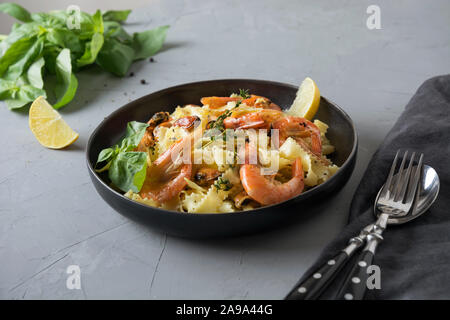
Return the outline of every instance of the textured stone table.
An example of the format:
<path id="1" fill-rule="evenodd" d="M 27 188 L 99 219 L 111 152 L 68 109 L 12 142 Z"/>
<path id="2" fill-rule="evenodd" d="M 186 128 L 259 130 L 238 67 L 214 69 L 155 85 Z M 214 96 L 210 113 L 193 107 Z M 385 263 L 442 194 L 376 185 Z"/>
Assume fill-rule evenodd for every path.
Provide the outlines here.
<path id="1" fill-rule="evenodd" d="M 418 86 L 427 78 L 450 71 L 449 21 L 450 7 L 449 1 L 376 1 L 381 8 L 381 30 L 369 30 L 366 25 L 368 1 L 197 1 L 166 0 L 162 1 L 128 1 L 130 6 L 141 6 L 130 15 L 129 31 L 135 31 L 163 24 L 171 25 L 164 50 L 155 56 L 156 63 L 142 61 L 131 66 L 135 76 L 121 79 L 91 69 L 78 75 L 80 86 L 75 100 L 60 111 L 67 122 L 81 134 L 79 140 L 65 151 L 43 149 L 28 130 L 27 111 L 11 112 L 1 103 L 0 112 L 0 299 L 182 298 L 233 299 L 282 298 L 326 245 L 344 226 L 352 195 L 371 156 Z M 355 121 L 360 139 L 358 162 L 353 176 L 337 197 L 321 205 L 298 224 L 268 233 L 226 240 L 196 241 L 168 237 L 120 216 L 99 197 L 89 179 L 85 162 L 85 146 L 90 133 L 104 117 L 128 101 L 169 86 L 198 80 L 242 77 L 274 80 L 298 85 L 306 75 L 316 80 L 323 94 L 343 107 Z M 69 290 L 66 286 L 68 265 L 78 265 L 81 269 L 81 290 Z M 127 5 L 118 1 L 80 1 L 81 9 L 91 12 L 103 2 L 103 8 L 123 8 Z M 48 1 L 38 9 L 63 8 L 78 1 Z M 11 21 L 1 16 L 1 33 L 8 33 Z M 37 9 L 38 3 L 21 1 L 24 6 Z M 144 78 L 149 84 L 139 84 Z"/>

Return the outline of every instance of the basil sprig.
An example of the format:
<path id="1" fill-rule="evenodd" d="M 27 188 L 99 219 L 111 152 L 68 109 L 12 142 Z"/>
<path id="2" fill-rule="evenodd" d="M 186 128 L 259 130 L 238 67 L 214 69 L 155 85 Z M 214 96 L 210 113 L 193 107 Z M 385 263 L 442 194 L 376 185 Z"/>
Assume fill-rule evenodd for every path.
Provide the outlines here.
<path id="1" fill-rule="evenodd" d="M 0 12 L 6 13 L 22 22 L 14 24 L 9 35 L 0 37 L 0 100 L 4 100 L 10 109 L 20 108 L 27 105 L 40 96 L 51 98 L 54 108 L 58 109 L 73 100 L 78 87 L 78 82 L 74 73 L 95 63 L 105 70 L 119 77 L 125 76 L 133 61 L 150 57 L 160 50 L 166 37 L 168 26 L 161 26 L 154 29 L 136 33 L 129 35 L 121 25 L 128 17 L 130 10 L 102 12 L 98 9 L 93 15 L 83 12 L 51 11 L 47 13 L 31 13 L 19 5 L 12 3 L 1 3 Z"/>
<path id="2" fill-rule="evenodd" d="M 149 124 L 134 121 L 127 123 L 127 128 L 125 136 L 120 143 L 109 148 L 103 149 L 98 156 L 96 167 L 103 163 L 103 168 L 95 170 L 101 172 L 108 170 L 108 176 L 112 183 L 121 190 L 125 192 L 131 190 L 134 192 L 139 192 L 146 178 L 147 160 L 147 154 L 143 152 L 132 151 L 138 146 Z"/>

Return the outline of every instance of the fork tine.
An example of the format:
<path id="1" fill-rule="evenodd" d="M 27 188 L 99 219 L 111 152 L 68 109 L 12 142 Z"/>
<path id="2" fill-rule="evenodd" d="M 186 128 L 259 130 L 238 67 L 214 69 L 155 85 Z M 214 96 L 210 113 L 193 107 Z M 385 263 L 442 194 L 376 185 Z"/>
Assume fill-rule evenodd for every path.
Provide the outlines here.
<path id="1" fill-rule="evenodd" d="M 410 157 L 408 168 L 407 168 L 405 176 L 403 178 L 403 183 L 400 191 L 399 194 L 396 195 L 397 200 L 403 202 L 410 180 L 412 167 L 414 163 L 415 153 L 416 152 L 413 152 L 411 158 Z"/>
<path id="2" fill-rule="evenodd" d="M 390 196 L 390 190 L 393 177 L 397 163 L 398 158 L 400 151 L 401 150 L 397 150 L 397 151 L 392 164 L 391 167 L 389 174 L 383 189 L 383 193 L 387 195 L 388 199 Z"/>
<path id="3" fill-rule="evenodd" d="M 392 194 L 393 197 L 396 202 L 398 200 L 395 200 L 399 194 L 402 186 L 404 182 L 404 167 L 409 150 L 406 150 L 403 156 L 403 157 L 399 170 L 398 170 L 396 182 L 393 189 Z"/>
<path id="4" fill-rule="evenodd" d="M 418 164 L 416 167 L 415 172 L 411 180 L 407 196 L 405 202 L 406 204 L 411 203 L 414 199 L 416 192 L 417 189 L 419 185 L 419 181 L 421 176 L 423 163 L 423 159 L 424 155 L 422 154 L 421 153 Z"/>

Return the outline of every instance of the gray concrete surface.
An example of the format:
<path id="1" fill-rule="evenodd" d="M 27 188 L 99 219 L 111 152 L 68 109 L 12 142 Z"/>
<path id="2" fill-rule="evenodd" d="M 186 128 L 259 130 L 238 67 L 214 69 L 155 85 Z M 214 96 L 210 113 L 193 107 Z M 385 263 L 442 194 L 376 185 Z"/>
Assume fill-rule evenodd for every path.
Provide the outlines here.
<path id="1" fill-rule="evenodd" d="M 156 63 L 138 62 L 131 67 L 136 76 L 121 79 L 94 71 L 86 71 L 78 75 L 80 86 L 75 100 L 60 111 L 66 121 L 81 134 L 79 140 L 65 151 L 45 150 L 37 142 L 28 128 L 27 111 L 11 112 L 1 103 L 0 117 L 0 299 L 58 299 L 135 298 L 278 299 L 283 297 L 325 246 L 345 224 L 352 195 L 371 156 L 418 86 L 428 77 L 450 72 L 449 26 L 450 5 L 448 1 L 232 1 L 197 1 L 167 0 L 162 1 L 48 1 L 44 2 L 18 1 L 30 9 L 49 10 L 79 3 L 83 10 L 132 7 L 137 9 L 130 15 L 129 32 L 166 24 L 172 25 L 164 50 L 155 56 Z M 87 140 L 91 132 L 104 117 L 128 101 L 169 86 L 199 80 L 238 77 L 266 79 L 298 84 L 306 75 L 315 79 L 324 95 L 342 106 L 355 121 L 360 137 L 359 157 L 354 175 L 337 197 L 317 207 L 309 218 L 288 228 L 244 238 L 209 241 L 193 241 L 168 237 L 122 217 L 110 208 L 96 193 L 88 177 L 84 154 Z M 382 30 L 368 30 L 366 9 L 371 3 L 381 6 Z M 81 271 L 81 290 L 66 289 L 66 267 L 79 264 Z M 0 33 L 8 33 L 12 19 L 0 18 Z M 140 79 L 146 79 L 149 85 L 140 85 Z"/>

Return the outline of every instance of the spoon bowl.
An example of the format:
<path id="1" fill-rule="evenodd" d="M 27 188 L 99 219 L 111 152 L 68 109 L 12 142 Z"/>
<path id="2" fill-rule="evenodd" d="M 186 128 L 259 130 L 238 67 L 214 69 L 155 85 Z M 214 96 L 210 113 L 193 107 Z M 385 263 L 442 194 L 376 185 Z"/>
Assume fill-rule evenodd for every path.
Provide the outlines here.
<path id="1" fill-rule="evenodd" d="M 386 223 L 390 225 L 402 224 L 412 220 L 420 216 L 424 213 L 429 209 L 436 199 L 439 193 L 440 185 L 440 181 L 437 173 L 432 167 L 427 165 L 423 165 L 422 174 L 413 206 L 412 210 L 408 214 L 404 216 L 390 216 Z M 375 206 L 374 209 L 375 214 L 378 218 L 381 213 Z M 378 199 L 383 188 L 381 188 L 377 196 L 375 203 L 377 203 Z M 399 174 L 397 174 L 393 176 L 394 183 Z"/>

